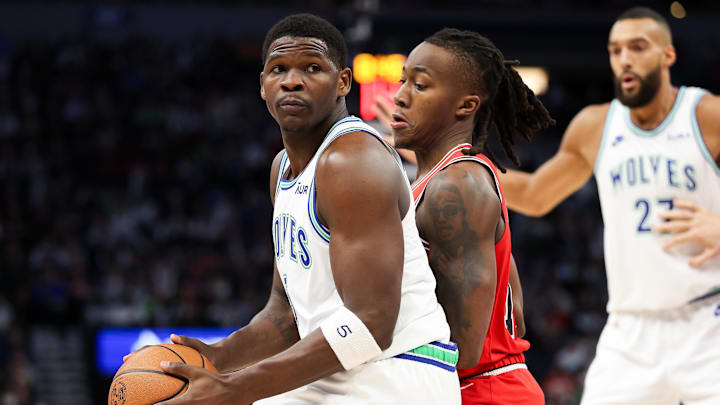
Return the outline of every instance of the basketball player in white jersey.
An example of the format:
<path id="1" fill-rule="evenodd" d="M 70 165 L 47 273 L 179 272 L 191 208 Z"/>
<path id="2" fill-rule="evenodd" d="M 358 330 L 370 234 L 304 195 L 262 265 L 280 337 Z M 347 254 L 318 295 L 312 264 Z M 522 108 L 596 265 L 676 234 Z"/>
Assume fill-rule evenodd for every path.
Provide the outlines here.
<path id="1" fill-rule="evenodd" d="M 557 154 L 531 174 L 512 171 L 501 177 L 509 207 L 526 215 L 542 216 L 583 185 L 594 173 L 598 186 L 605 228 L 605 261 L 609 288 L 608 320 L 598 343 L 596 356 L 587 372 L 582 405 L 611 404 L 696 405 L 720 404 L 720 281 L 720 258 L 708 260 L 697 269 L 687 262 L 703 248 L 687 244 L 663 250 L 671 235 L 650 231 L 661 222 L 659 214 L 672 208 L 676 199 L 689 200 L 711 212 L 720 213 L 720 98 L 698 88 L 672 86 L 669 69 L 676 60 L 669 27 L 662 16 L 647 8 L 633 8 L 621 14 L 609 33 L 608 49 L 616 90 L 616 99 L 609 103 L 585 107 L 569 124 Z"/>
<path id="2" fill-rule="evenodd" d="M 274 206 L 272 229 L 275 252 L 275 272 L 269 304 L 248 325 L 217 344 L 207 346 L 192 338 L 174 337 L 174 342 L 190 345 L 205 353 L 221 372 L 236 371 L 218 375 L 182 364 L 165 365 L 165 371 L 189 379 L 189 392 L 162 404 L 309 404 L 460 405 L 460 391 L 455 367 L 458 357 L 457 346 L 449 341 L 450 329 L 435 295 L 435 281 L 416 229 L 411 190 L 397 155 L 368 124 L 348 114 L 344 98 L 350 90 L 351 72 L 347 65 L 347 50 L 341 33 L 324 19 L 303 13 L 282 19 L 267 34 L 263 49 L 264 68 L 260 77 L 262 98 L 280 127 L 285 148 L 272 163 L 270 191 Z"/>

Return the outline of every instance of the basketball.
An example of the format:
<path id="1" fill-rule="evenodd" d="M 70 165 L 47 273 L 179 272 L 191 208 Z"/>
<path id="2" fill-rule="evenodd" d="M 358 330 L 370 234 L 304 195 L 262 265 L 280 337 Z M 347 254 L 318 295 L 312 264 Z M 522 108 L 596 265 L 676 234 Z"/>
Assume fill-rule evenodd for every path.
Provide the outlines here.
<path id="1" fill-rule="evenodd" d="M 174 344 L 163 344 L 144 347 L 139 350 L 124 363 L 114 376 L 108 396 L 108 405 L 148 405 L 163 401 L 168 400 L 184 393 L 188 387 L 188 382 L 182 378 L 171 375 L 163 371 L 159 364 L 163 361 L 178 362 L 200 367 L 216 372 L 218 371 L 207 358 L 191 347 Z"/>

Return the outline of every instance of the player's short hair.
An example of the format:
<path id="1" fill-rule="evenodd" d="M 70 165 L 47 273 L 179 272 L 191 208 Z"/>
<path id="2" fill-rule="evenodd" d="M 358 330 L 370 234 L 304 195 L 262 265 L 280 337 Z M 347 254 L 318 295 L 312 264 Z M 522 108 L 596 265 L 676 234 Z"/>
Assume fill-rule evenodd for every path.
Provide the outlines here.
<path id="1" fill-rule="evenodd" d="M 634 7 L 627 10 L 622 13 L 617 17 L 616 21 L 619 21 L 629 19 L 637 19 L 648 18 L 653 20 L 656 22 L 672 36 L 672 32 L 669 25 L 667 20 L 659 13 L 649 8 L 645 7 L 637 6 L 639 7 Z"/>
<path id="2" fill-rule="evenodd" d="M 262 51 L 262 61 L 264 66 L 267 57 L 269 46 L 277 39 L 285 36 L 314 38 L 322 40 L 328 47 L 331 60 L 339 70 L 347 67 L 348 54 L 347 45 L 341 32 L 332 24 L 326 20 L 318 16 L 305 13 L 288 16 L 276 23 L 268 32 L 264 40 Z"/>

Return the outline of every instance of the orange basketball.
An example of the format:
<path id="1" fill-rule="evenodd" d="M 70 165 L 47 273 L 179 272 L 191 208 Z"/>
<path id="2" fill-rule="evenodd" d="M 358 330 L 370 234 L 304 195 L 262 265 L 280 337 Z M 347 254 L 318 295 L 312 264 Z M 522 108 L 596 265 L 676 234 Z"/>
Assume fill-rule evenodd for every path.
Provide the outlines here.
<path id="1" fill-rule="evenodd" d="M 139 350 L 124 363 L 114 376 L 108 396 L 108 405 L 149 405 L 173 398 L 184 393 L 188 387 L 188 382 L 184 379 L 169 374 L 163 371 L 160 366 L 161 361 L 177 362 L 200 367 L 216 372 L 218 371 L 207 358 L 194 349 L 186 346 L 173 344 L 162 344 L 160 345 L 148 346 Z"/>

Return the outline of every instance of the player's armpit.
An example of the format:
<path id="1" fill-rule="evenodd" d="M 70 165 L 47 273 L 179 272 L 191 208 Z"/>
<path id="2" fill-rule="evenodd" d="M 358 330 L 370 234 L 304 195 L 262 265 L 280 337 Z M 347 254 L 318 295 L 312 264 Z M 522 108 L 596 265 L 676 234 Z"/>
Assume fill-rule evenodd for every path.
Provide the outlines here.
<path id="1" fill-rule="evenodd" d="M 424 237 L 430 244 L 430 264 L 438 282 L 437 291 L 438 299 L 445 310 L 451 329 L 452 338 L 459 346 L 459 368 L 475 367 L 480 359 L 493 308 L 497 279 L 495 257 L 496 230 L 501 216 L 501 203 L 490 182 L 490 177 L 482 167 L 474 163 L 456 163 L 435 176 L 428 186 L 418 214 Z"/>
<path id="2" fill-rule="evenodd" d="M 404 175 L 390 153 L 380 141 L 365 133 L 345 134 L 332 143 L 320 159 L 316 171 L 317 207 L 320 218 L 330 230 L 330 261 L 336 288 L 346 307 L 354 313 L 366 326 L 382 350 L 390 346 L 399 310 L 404 256 L 404 241 L 401 221 L 410 206 L 410 198 Z"/>
<path id="3" fill-rule="evenodd" d="M 499 174 L 507 202 L 509 208 L 526 215 L 533 216 L 541 216 L 546 214 L 587 182 L 592 175 L 595 161 L 600 146 L 605 117 L 609 108 L 609 104 L 585 107 L 571 122 L 564 135 L 559 149 L 555 155 L 543 164 L 533 173 L 526 173 L 515 170 L 509 170 L 504 174 Z"/>

